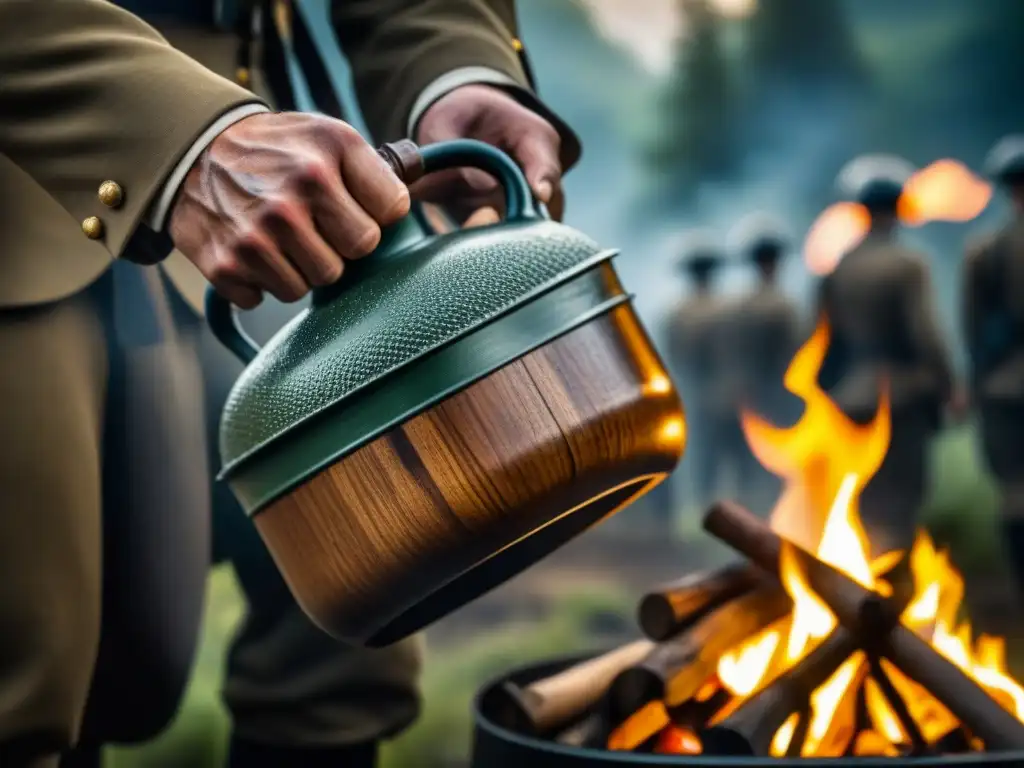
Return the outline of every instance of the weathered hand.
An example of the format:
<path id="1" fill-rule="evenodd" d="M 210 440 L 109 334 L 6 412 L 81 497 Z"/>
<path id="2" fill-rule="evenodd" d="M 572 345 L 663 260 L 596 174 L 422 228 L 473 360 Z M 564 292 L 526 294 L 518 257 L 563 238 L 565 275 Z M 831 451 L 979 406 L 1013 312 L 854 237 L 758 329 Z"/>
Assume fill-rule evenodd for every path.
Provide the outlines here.
<path id="1" fill-rule="evenodd" d="M 971 403 L 970 391 L 963 387 L 957 387 L 953 391 L 947 405 L 947 409 L 951 419 L 954 424 L 960 424 L 966 421 L 970 415 Z"/>
<path id="2" fill-rule="evenodd" d="M 348 124 L 323 116 L 298 113 L 270 113 L 251 116 L 229 127 L 206 149 L 189 172 L 170 215 L 169 231 L 174 243 L 222 295 L 243 309 L 258 306 L 265 290 L 286 303 L 302 298 L 313 287 L 331 284 L 341 277 L 345 259 L 357 259 L 370 253 L 379 243 L 382 226 L 395 222 L 409 211 L 409 191 L 368 143 Z"/>
<path id="3" fill-rule="evenodd" d="M 561 139 L 554 127 L 542 117 L 497 88 L 472 83 L 453 90 L 431 105 L 419 121 L 415 139 L 421 145 L 459 138 L 471 138 L 490 144 L 508 153 L 522 168 L 535 196 L 547 205 L 553 218 L 561 219 L 564 203 L 561 184 L 562 170 L 559 158 Z M 476 169 L 459 169 L 430 175 L 413 185 L 412 192 L 417 199 L 443 204 L 458 221 L 462 222 L 473 212 L 485 207 L 503 209 L 500 187 L 490 175 Z"/>

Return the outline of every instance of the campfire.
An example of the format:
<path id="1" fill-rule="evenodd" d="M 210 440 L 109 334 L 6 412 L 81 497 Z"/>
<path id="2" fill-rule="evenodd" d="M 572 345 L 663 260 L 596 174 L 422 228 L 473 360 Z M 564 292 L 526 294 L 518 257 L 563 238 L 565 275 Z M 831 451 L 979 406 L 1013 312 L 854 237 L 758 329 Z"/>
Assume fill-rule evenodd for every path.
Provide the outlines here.
<path id="1" fill-rule="evenodd" d="M 493 690 L 486 707 L 495 721 L 509 729 L 572 747 L 679 755 L 766 757 L 932 756 L 962 752 L 1024 750 L 1024 689 L 1007 671 L 1003 639 L 975 634 L 962 612 L 963 577 L 923 530 L 909 552 L 892 552 L 873 558 L 858 512 L 858 496 L 883 461 L 890 439 L 889 407 L 884 392 L 874 419 L 864 426 L 851 422 L 816 384 L 828 343 L 828 327 L 823 322 L 794 358 L 786 374 L 785 387 L 804 401 L 803 415 L 792 427 L 777 427 L 748 412 L 741 415 L 746 438 L 759 461 L 786 482 L 768 523 L 734 503 L 718 503 L 705 515 L 704 529 L 743 556 L 731 565 L 653 589 L 640 603 L 639 623 L 646 637 L 528 684 L 505 683 Z"/>

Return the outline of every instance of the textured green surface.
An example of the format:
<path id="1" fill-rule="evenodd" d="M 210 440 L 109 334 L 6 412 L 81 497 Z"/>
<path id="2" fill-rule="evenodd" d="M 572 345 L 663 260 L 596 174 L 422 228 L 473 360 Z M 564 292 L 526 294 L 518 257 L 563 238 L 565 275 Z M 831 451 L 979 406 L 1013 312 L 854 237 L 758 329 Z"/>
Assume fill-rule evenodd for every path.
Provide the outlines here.
<path id="1" fill-rule="evenodd" d="M 241 464 L 229 477 L 230 487 L 244 509 L 252 515 L 313 474 L 393 428 L 516 359 L 630 300 L 616 280 L 610 279 L 610 269 L 590 260 L 583 263 L 584 271 L 576 277 L 434 353 L 417 358 L 373 386 L 363 389 L 308 423 L 290 431 Z M 612 257 L 612 251 L 593 258 L 604 261 Z"/>
<path id="2" fill-rule="evenodd" d="M 563 281 L 578 267 L 600 252 L 598 245 L 573 229 L 543 219 L 502 224 L 428 239 L 416 246 L 359 262 L 334 296 L 295 318 L 264 349 L 240 377 L 226 405 L 221 427 L 221 453 L 226 470 L 270 441 L 421 356 L 455 340 Z"/>

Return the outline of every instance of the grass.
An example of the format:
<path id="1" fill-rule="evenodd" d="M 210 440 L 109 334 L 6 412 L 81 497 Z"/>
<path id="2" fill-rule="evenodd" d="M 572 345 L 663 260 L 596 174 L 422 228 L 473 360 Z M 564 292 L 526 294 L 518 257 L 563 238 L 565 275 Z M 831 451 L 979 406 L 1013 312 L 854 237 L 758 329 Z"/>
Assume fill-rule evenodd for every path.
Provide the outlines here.
<path id="1" fill-rule="evenodd" d="M 556 599 L 551 606 L 549 620 L 478 634 L 449 652 L 430 650 L 423 680 L 424 709 L 417 723 L 398 739 L 384 746 L 381 768 L 441 768 L 468 754 L 471 734 L 470 712 L 473 695 L 481 685 L 516 665 L 593 648 L 595 633 L 590 628 L 596 616 L 610 613 L 621 617 L 634 608 L 629 595 L 603 591 L 580 591 Z M 240 596 L 230 571 L 220 567 L 211 574 L 208 590 L 207 621 L 195 671 L 179 717 L 163 735 L 145 746 L 108 749 L 105 768 L 219 768 L 224 762 L 229 721 L 217 695 L 222 677 L 221 662 L 235 624 L 241 616 Z"/>
<path id="2" fill-rule="evenodd" d="M 424 709 L 418 723 L 384 749 L 381 768 L 445 768 L 468 754 L 471 734 L 470 710 L 473 695 L 483 683 L 513 667 L 539 659 L 572 653 L 592 647 L 594 617 L 609 613 L 624 616 L 632 611 L 634 596 L 596 588 L 556 598 L 544 621 L 505 627 L 467 637 L 454 648 L 431 648 L 423 677 Z M 161 737 L 141 747 L 110 749 L 106 768 L 218 768 L 223 764 L 229 722 L 218 697 L 222 659 L 234 626 L 241 614 L 239 596 L 230 571 L 219 569 L 211 575 L 205 632 L 193 679 L 179 717 Z M 948 545 L 955 561 L 968 573 L 990 573 L 1003 560 L 996 525 L 997 493 L 977 462 L 971 427 L 952 429 L 935 444 L 933 485 L 924 520 L 938 542 Z M 679 529 L 682 535 L 699 537 L 700 533 L 687 527 Z"/>

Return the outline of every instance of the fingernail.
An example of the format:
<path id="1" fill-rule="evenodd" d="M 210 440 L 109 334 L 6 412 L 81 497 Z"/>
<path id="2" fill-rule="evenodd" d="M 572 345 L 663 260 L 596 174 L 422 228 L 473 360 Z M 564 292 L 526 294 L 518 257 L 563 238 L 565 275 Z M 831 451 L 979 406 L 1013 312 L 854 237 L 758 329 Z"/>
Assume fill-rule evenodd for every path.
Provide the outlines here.
<path id="1" fill-rule="evenodd" d="M 535 192 L 539 200 L 545 203 L 549 202 L 553 192 L 552 184 L 548 181 L 545 180 L 540 182 L 536 185 Z"/>

